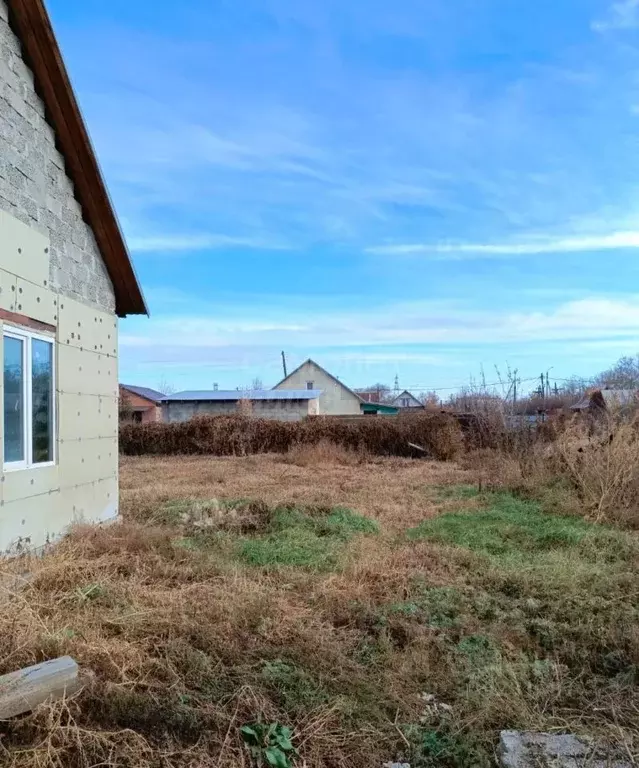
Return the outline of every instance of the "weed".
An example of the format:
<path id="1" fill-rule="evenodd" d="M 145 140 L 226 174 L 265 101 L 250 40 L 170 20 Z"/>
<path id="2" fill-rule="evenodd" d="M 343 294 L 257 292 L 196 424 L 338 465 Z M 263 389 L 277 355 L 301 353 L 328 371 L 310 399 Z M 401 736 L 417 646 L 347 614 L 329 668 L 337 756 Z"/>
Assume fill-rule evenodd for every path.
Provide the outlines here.
<path id="1" fill-rule="evenodd" d="M 458 617 L 462 611 L 464 603 L 463 596 L 456 587 L 433 587 L 425 585 L 418 580 L 410 599 L 399 603 L 394 603 L 388 606 L 388 612 L 411 617 L 433 628 L 449 628 L 455 626 L 459 623 Z"/>
<path id="2" fill-rule="evenodd" d="M 411 746 L 411 759 L 410 764 L 415 768 L 488 768 L 492 763 L 486 751 L 467 735 L 443 729 L 439 730 L 425 728 L 418 726 L 410 726 L 405 729 L 406 736 Z"/>
<path id="3" fill-rule="evenodd" d="M 327 704 L 330 699 L 328 692 L 320 685 L 304 670 L 292 663 L 278 659 L 271 661 L 264 662 L 261 673 L 261 677 L 288 712 L 301 713 L 311 711 L 321 705 Z"/>
<path id="4" fill-rule="evenodd" d="M 464 637 L 457 645 L 457 652 L 467 659 L 466 660 L 475 666 L 492 661 L 496 657 L 497 651 L 494 642 L 490 637 L 478 634 Z"/>
<path id="5" fill-rule="evenodd" d="M 253 723 L 242 726 L 240 730 L 240 736 L 249 753 L 256 762 L 258 768 L 266 764 L 278 768 L 292 768 L 292 757 L 298 754 L 292 743 L 292 733 L 291 729 L 278 723 L 272 723 L 268 725 L 260 723 Z"/>

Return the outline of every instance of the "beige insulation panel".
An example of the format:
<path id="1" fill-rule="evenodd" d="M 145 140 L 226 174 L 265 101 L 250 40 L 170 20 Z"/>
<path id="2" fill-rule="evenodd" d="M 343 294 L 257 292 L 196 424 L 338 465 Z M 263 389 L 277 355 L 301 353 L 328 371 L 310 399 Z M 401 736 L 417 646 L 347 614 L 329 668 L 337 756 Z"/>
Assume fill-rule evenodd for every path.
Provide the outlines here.
<path id="1" fill-rule="evenodd" d="M 57 307 L 59 296 L 48 289 L 18 277 L 17 282 L 15 311 L 32 319 L 52 325 L 57 325 Z"/>
<path id="2" fill-rule="evenodd" d="M 0 308 L 9 311 L 15 311 L 16 302 L 17 278 L 14 274 L 10 273 L 3 269 L 0 269 Z"/>
<path id="3" fill-rule="evenodd" d="M 0 243 L 2 243 L 2 262 L 5 270 L 41 287 L 47 286 L 49 274 L 49 241 L 46 237 L 7 213 L 0 211 Z"/>
<path id="4" fill-rule="evenodd" d="M 0 498 L 5 504 L 20 499 L 25 499 L 44 494 L 59 488 L 59 466 L 54 466 L 42 467 L 5 472 L 2 476 L 0 484 Z"/>
<path id="5" fill-rule="evenodd" d="M 58 317 L 59 341 L 60 345 L 66 345 L 115 357 L 117 353 L 117 322 L 113 316 L 89 306 L 60 295 Z"/>
<path id="6" fill-rule="evenodd" d="M 117 437 L 112 437 L 76 440 L 66 440 L 59 445 L 59 477 L 60 487 L 64 489 L 93 481 L 115 477 L 117 469 Z"/>
<path id="7" fill-rule="evenodd" d="M 58 396 L 59 430 L 59 441 L 103 437 L 116 437 L 118 423 L 118 397 L 103 397 L 94 395 L 60 392 Z"/>
<path id="8" fill-rule="evenodd" d="M 51 492 L 37 496 L 3 503 L 0 519 L 0 537 L 6 550 L 10 548 L 15 552 L 22 540 L 27 539 L 26 546 L 31 547 L 42 546 L 52 534 L 61 534 L 60 517 L 57 513 L 60 496 L 59 490 L 51 490 Z"/>
<path id="9" fill-rule="evenodd" d="M 82 349 L 69 345 L 58 345 L 58 387 L 60 392 L 69 393 L 96 395 L 100 395 L 113 398 L 118 396 L 117 367 L 117 361 L 115 357 Z"/>
<path id="10" fill-rule="evenodd" d="M 74 522 L 100 522 L 114 519 L 118 512 L 118 497 L 117 478 L 111 478 L 79 485 L 60 493 L 59 503 L 59 511 L 61 516 Z"/>

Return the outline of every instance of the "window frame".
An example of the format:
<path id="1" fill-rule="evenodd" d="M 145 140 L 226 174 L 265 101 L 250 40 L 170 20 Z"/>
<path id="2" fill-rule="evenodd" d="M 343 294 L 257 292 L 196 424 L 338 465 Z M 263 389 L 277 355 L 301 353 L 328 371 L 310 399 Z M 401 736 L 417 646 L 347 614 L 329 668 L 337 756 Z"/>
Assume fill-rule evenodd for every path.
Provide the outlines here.
<path id="1" fill-rule="evenodd" d="M 39 469 L 55 466 L 57 461 L 57 430 L 56 345 L 54 336 L 36 332 L 25 328 L 5 324 L 2 329 L 3 345 L 3 377 L 4 375 L 4 339 L 8 337 L 23 342 L 23 352 L 22 361 L 24 374 L 22 395 L 24 402 L 23 410 L 25 414 L 23 427 L 24 433 L 25 458 L 21 461 L 15 462 L 6 462 L 4 458 L 4 415 L 3 415 L 2 446 L 2 464 L 4 472 Z M 41 341 L 51 345 L 51 358 L 52 414 L 51 422 L 52 438 L 52 460 L 45 462 L 33 463 L 33 415 L 32 411 L 33 399 L 33 376 L 32 365 L 33 359 L 32 346 L 33 340 Z M 4 414 L 4 388 L 3 390 L 3 414 Z"/>
<path id="2" fill-rule="evenodd" d="M 306 390 L 309 391 L 315 390 L 314 389 L 314 381 L 308 380 L 306 382 Z"/>

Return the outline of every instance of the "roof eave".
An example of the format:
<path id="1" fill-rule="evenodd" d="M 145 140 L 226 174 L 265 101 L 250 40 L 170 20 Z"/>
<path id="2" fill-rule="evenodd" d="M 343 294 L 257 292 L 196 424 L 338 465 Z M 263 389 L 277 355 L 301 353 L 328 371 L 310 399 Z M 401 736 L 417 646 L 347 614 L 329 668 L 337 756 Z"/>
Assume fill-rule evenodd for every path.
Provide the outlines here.
<path id="1" fill-rule="evenodd" d="M 82 207 L 83 216 L 91 227 L 114 288 L 117 315 L 123 317 L 133 314 L 149 315 L 148 308 L 105 184 L 87 129 L 78 104 L 47 12 L 42 0 L 8 0 L 10 22 L 22 44 L 25 61 L 33 72 L 37 90 L 45 105 L 47 119 L 55 130 L 57 144 L 65 160 L 66 171 L 73 182 L 76 196 Z"/>

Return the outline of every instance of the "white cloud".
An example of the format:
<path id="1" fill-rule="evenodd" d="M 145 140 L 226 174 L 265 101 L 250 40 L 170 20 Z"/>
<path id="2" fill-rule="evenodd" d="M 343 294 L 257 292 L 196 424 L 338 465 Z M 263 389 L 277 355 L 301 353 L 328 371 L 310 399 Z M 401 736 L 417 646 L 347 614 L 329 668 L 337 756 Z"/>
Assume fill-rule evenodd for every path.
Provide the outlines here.
<path id="1" fill-rule="evenodd" d="M 462 257 L 471 256 L 510 256 L 564 253 L 571 253 L 639 248 L 639 231 L 624 231 L 601 235 L 573 237 L 543 238 L 526 242 L 498 243 L 419 243 L 373 246 L 366 249 L 368 253 L 387 255 L 450 254 Z"/>
<path id="2" fill-rule="evenodd" d="M 384 306 L 337 312 L 310 310 L 282 305 L 275 307 L 240 305 L 217 307 L 214 313 L 199 316 L 157 317 L 150 326 L 137 323 L 136 332 L 122 332 L 120 341 L 123 352 L 139 358 L 146 355 L 169 362 L 177 355 L 180 360 L 199 359 L 204 362 L 233 347 L 251 350 L 293 348 L 307 350 L 330 347 L 335 355 L 363 357 L 355 348 L 367 348 L 381 362 L 380 354 L 396 360 L 407 354 L 406 350 L 394 350 L 390 347 L 415 344 L 483 346 L 494 343 L 519 343 L 581 340 L 585 341 L 623 339 L 632 347 L 639 336 L 639 295 L 623 299 L 591 298 L 564 302 L 540 311 L 517 312 L 510 310 L 470 310 L 451 303 L 445 307 L 441 302 L 425 302 Z M 387 346 L 383 352 L 371 348 Z"/>
<path id="3" fill-rule="evenodd" d="M 593 22 L 592 27 L 595 31 L 602 32 L 618 29 L 632 29 L 639 28 L 639 0 L 622 0 L 619 2 L 615 2 L 611 7 L 609 16 L 606 19 Z"/>
<path id="4" fill-rule="evenodd" d="M 242 248 L 268 250 L 282 250 L 289 247 L 281 243 L 264 238 L 250 237 L 239 237 L 217 234 L 186 234 L 182 235 L 167 235 L 135 236 L 126 238 L 131 251 L 139 253 L 150 252 L 185 252 L 209 249 Z"/>

